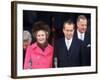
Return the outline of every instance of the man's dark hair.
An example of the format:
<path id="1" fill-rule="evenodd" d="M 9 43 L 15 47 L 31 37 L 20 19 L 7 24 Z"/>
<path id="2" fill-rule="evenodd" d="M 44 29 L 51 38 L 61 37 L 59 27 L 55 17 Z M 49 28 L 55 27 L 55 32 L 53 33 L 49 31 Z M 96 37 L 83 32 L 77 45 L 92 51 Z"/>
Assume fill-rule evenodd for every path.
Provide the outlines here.
<path id="1" fill-rule="evenodd" d="M 68 20 L 63 23 L 63 27 L 64 29 L 64 25 L 67 24 L 75 26 L 74 22 L 72 20 Z M 74 28 L 75 28 L 75 27 L 74 26 Z"/>

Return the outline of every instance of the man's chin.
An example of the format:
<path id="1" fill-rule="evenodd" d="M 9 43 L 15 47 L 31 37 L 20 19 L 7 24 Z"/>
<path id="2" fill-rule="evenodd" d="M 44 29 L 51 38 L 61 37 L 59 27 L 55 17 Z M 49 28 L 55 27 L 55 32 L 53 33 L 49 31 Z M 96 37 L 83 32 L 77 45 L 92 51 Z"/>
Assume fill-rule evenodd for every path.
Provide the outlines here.
<path id="1" fill-rule="evenodd" d="M 67 37 L 68 40 L 72 39 L 68 37 Z"/>

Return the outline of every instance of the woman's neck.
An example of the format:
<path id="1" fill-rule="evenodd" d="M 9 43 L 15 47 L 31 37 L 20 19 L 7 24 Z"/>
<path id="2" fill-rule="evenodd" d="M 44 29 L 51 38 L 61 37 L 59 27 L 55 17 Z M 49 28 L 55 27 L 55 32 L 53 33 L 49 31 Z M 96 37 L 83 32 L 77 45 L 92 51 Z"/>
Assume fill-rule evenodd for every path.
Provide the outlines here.
<path id="1" fill-rule="evenodd" d="M 44 51 L 47 46 L 48 46 L 48 42 L 46 42 L 43 44 L 41 44 L 37 42 L 37 45 Z"/>

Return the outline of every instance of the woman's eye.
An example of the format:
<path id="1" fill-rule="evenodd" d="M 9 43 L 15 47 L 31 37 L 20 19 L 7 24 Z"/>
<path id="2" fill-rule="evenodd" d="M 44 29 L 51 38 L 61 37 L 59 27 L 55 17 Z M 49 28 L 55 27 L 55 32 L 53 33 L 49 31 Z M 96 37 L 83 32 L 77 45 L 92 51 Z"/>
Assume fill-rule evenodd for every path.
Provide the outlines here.
<path id="1" fill-rule="evenodd" d="M 42 36 L 44 36 L 43 34 Z"/>
<path id="2" fill-rule="evenodd" d="M 40 37 L 40 35 L 37 36 Z"/>

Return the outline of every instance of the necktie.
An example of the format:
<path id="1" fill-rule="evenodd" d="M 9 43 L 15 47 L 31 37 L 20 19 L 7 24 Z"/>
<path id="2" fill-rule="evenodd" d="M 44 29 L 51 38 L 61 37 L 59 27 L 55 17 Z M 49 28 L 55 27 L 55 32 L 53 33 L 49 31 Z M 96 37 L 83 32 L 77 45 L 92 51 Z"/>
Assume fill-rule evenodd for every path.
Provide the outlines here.
<path id="1" fill-rule="evenodd" d="M 83 39 L 82 34 L 80 34 L 80 37 L 82 41 Z"/>
<path id="2" fill-rule="evenodd" d="M 67 40 L 67 47 L 69 51 L 70 43 L 69 45 L 69 40 Z"/>

